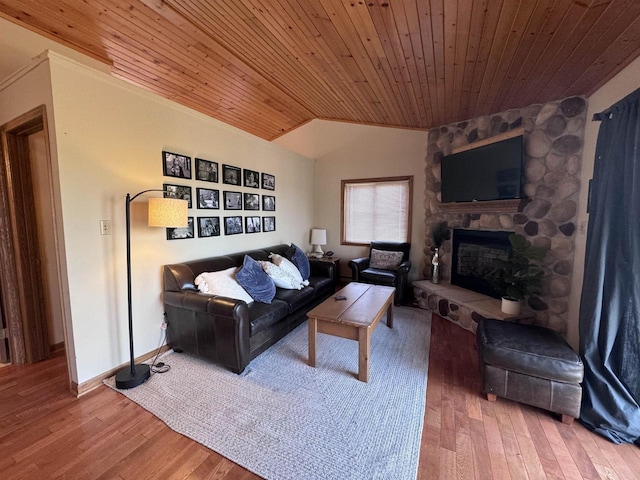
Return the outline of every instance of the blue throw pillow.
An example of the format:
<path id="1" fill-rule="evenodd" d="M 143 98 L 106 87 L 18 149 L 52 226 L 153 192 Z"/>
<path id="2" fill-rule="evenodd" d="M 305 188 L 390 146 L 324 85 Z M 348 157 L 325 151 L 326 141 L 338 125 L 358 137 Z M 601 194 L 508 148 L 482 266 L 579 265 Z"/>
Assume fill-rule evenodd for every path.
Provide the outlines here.
<path id="1" fill-rule="evenodd" d="M 309 261 L 305 253 L 298 247 L 292 243 L 288 250 L 287 255 L 289 259 L 298 269 L 301 275 L 303 280 L 308 280 L 310 276 L 310 266 Z"/>
<path id="2" fill-rule="evenodd" d="M 236 273 L 236 280 L 247 292 L 255 301 L 270 304 L 275 296 L 276 291 L 276 287 L 273 280 L 266 274 L 260 265 L 254 259 L 247 255 L 245 255 L 242 267 Z"/>

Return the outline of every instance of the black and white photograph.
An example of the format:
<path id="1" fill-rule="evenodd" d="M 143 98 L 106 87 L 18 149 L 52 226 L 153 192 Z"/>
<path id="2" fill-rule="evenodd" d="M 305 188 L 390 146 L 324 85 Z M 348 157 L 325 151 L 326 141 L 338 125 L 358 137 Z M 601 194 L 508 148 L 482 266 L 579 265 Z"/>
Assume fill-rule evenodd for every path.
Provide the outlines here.
<path id="1" fill-rule="evenodd" d="M 194 221 L 193 217 L 188 217 L 188 226 L 184 227 L 166 228 L 166 232 L 167 240 L 173 240 L 194 238 Z"/>
<path id="2" fill-rule="evenodd" d="M 269 216 L 265 217 L 262 217 L 263 228 L 263 232 L 271 232 L 276 230 L 276 217 L 274 216 Z"/>
<path id="3" fill-rule="evenodd" d="M 171 184 L 163 184 L 164 196 L 165 198 L 169 198 L 185 200 L 188 202 L 188 208 L 192 208 L 192 188 L 188 186 L 177 185 Z"/>
<path id="4" fill-rule="evenodd" d="M 234 216 L 232 217 L 224 217 L 224 223 L 225 235 L 230 235 L 239 234 L 243 233 L 242 216 Z"/>
<path id="5" fill-rule="evenodd" d="M 227 210 L 242 210 L 242 196 L 241 192 L 227 191 L 223 191 L 224 209 Z"/>
<path id="6" fill-rule="evenodd" d="M 252 216 L 250 217 L 245 217 L 245 230 L 247 234 L 252 233 L 257 233 L 261 232 L 260 217 L 258 216 Z"/>
<path id="7" fill-rule="evenodd" d="M 275 196 L 266 195 L 262 195 L 262 209 L 265 211 L 275 211 L 276 207 Z"/>
<path id="8" fill-rule="evenodd" d="M 260 188 L 259 180 L 260 182 L 260 176 L 259 172 L 247 169 L 243 169 L 244 185 L 245 187 L 256 188 Z"/>
<path id="9" fill-rule="evenodd" d="M 245 193 L 243 194 L 244 200 L 244 210 L 260 210 L 260 198 L 259 194 Z"/>
<path id="10" fill-rule="evenodd" d="M 220 236 L 220 217 L 198 217 L 198 237 L 209 237 Z"/>
<path id="11" fill-rule="evenodd" d="M 198 205 L 197 206 L 198 209 L 219 209 L 219 190 L 210 189 L 204 188 L 197 188 Z"/>
<path id="12" fill-rule="evenodd" d="M 241 186 L 241 170 L 239 167 L 223 164 L 223 183 L 227 184 Z"/>
<path id="13" fill-rule="evenodd" d="M 198 158 L 195 159 L 196 165 L 196 180 L 218 183 L 218 163 Z"/>
<path id="14" fill-rule="evenodd" d="M 275 176 L 266 173 L 262 173 L 262 188 L 268 190 L 275 190 Z"/>
<path id="15" fill-rule="evenodd" d="M 168 176 L 188 179 L 192 179 L 191 170 L 191 157 L 164 151 L 162 152 L 163 160 L 163 172 L 164 176 Z"/>

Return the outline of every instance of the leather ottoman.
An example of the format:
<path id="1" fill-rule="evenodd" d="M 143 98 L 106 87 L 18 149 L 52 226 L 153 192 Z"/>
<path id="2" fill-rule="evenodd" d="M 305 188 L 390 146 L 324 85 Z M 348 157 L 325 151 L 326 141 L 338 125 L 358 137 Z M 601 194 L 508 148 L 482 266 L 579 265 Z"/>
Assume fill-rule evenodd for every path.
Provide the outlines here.
<path id="1" fill-rule="evenodd" d="M 584 368 L 581 359 L 559 334 L 547 328 L 492 319 L 482 319 L 478 325 L 477 338 L 479 361 L 483 382 L 483 389 L 489 401 L 495 401 L 498 396 L 548 410 L 562 415 L 562 423 L 571 424 L 574 418 L 579 417 L 582 393 L 581 383 L 583 378 Z"/>

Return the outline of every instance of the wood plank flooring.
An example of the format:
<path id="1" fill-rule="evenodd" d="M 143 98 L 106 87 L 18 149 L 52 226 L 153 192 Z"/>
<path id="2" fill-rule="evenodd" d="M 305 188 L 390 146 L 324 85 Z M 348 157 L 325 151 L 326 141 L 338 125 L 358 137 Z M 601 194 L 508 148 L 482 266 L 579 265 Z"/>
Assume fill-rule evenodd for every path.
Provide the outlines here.
<path id="1" fill-rule="evenodd" d="M 116 392 L 103 386 L 76 400 L 67 390 L 65 357 L 59 353 L 49 360 L 28 366 L 11 366 L 0 369 L 0 476 L 3 480 L 24 479 L 189 479 L 246 480 L 260 478 L 210 450 L 172 431 L 149 413 Z M 493 404 L 485 400 L 480 391 L 474 335 L 434 315 L 432 327 L 427 403 L 418 479 L 590 479 L 640 480 L 640 449 L 630 445 L 615 445 L 589 432 L 577 422 L 568 427 L 546 412 L 501 399 Z"/>

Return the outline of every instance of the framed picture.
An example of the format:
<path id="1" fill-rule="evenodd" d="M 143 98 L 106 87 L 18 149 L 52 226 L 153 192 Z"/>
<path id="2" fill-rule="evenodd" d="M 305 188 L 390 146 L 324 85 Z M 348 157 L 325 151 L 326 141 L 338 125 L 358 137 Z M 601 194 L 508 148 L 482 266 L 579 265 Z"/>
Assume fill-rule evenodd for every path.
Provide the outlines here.
<path id="1" fill-rule="evenodd" d="M 188 217 L 188 224 L 186 227 L 166 228 L 167 240 L 174 240 L 183 239 L 194 238 L 194 221 L 193 217 Z"/>
<path id="2" fill-rule="evenodd" d="M 232 235 L 244 233 L 243 232 L 242 216 L 233 216 L 231 217 L 224 217 L 224 223 L 225 235 Z"/>
<path id="3" fill-rule="evenodd" d="M 187 179 L 192 179 L 191 170 L 191 157 L 186 156 L 164 151 L 162 152 L 163 160 L 163 172 L 164 176 L 168 176 Z"/>
<path id="4" fill-rule="evenodd" d="M 260 210 L 260 198 L 259 194 L 245 193 L 243 194 L 244 200 L 244 210 Z"/>
<path id="5" fill-rule="evenodd" d="M 227 184 L 241 186 L 241 169 L 237 167 L 223 164 L 223 183 Z"/>
<path id="6" fill-rule="evenodd" d="M 204 188 L 196 188 L 198 200 L 197 209 L 219 209 L 219 190 L 210 189 Z"/>
<path id="7" fill-rule="evenodd" d="M 262 173 L 262 188 L 264 189 L 271 190 L 275 190 L 275 176 L 266 173 Z"/>
<path id="8" fill-rule="evenodd" d="M 242 210 L 242 195 L 240 192 L 228 191 L 223 191 L 224 203 L 224 210 Z"/>
<path id="9" fill-rule="evenodd" d="M 192 208 L 192 187 L 188 186 L 169 184 L 163 184 L 164 196 L 166 198 L 171 198 L 185 200 L 188 202 L 188 208 Z"/>
<path id="10" fill-rule="evenodd" d="M 209 237 L 220 236 L 220 217 L 198 217 L 198 237 Z"/>
<path id="11" fill-rule="evenodd" d="M 265 211 L 275 211 L 276 209 L 275 196 L 266 195 L 262 195 L 262 209 Z"/>
<path id="12" fill-rule="evenodd" d="M 251 216 L 249 217 L 245 217 L 245 230 L 247 234 L 252 233 L 257 233 L 261 232 L 260 217 L 258 216 Z"/>
<path id="13" fill-rule="evenodd" d="M 243 172 L 244 186 L 247 187 L 256 188 L 256 189 L 260 187 L 259 180 L 260 182 L 260 176 L 259 172 L 247 169 L 244 169 Z"/>
<path id="14" fill-rule="evenodd" d="M 265 216 L 267 217 L 262 217 L 263 231 L 264 232 L 271 232 L 276 230 L 276 217 L 274 216 Z"/>
<path id="15" fill-rule="evenodd" d="M 218 183 L 218 163 L 198 158 L 195 159 L 196 165 L 196 180 Z"/>

